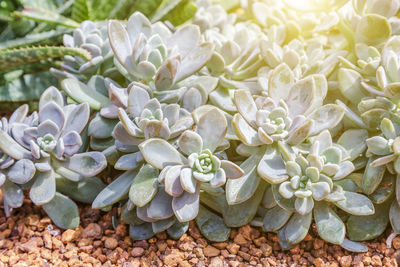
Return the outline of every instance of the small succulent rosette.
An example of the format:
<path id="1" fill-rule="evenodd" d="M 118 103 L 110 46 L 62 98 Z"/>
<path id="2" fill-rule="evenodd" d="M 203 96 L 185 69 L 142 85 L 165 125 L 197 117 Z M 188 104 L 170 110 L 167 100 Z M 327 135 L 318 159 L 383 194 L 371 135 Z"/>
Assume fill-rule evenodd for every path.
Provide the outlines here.
<path id="1" fill-rule="evenodd" d="M 2 117 L 1 122 L 0 133 L 2 141 L 0 145 L 0 185 L 3 195 L 3 203 L 6 216 L 10 216 L 10 209 L 20 207 L 23 203 L 24 198 L 23 189 L 29 187 L 29 183 L 34 177 L 36 169 L 29 151 L 18 144 L 13 137 L 14 133 L 16 135 L 21 134 L 19 131 L 19 125 L 31 124 L 36 122 L 38 118 L 36 111 L 29 116 L 27 116 L 28 112 L 28 105 L 23 105 L 14 111 L 8 120 Z"/>
<path id="2" fill-rule="evenodd" d="M 58 181 L 62 182 L 66 180 L 63 185 L 69 181 L 76 187 L 76 183 L 87 178 L 99 179 L 93 176 L 98 174 L 106 167 L 107 163 L 103 154 L 99 152 L 85 152 L 81 135 L 89 120 L 89 107 L 87 103 L 78 105 L 74 104 L 65 105 L 64 96 L 54 87 L 49 87 L 42 95 L 39 104 L 39 111 L 35 120 L 30 120 L 25 123 L 13 123 L 11 128 L 12 140 L 11 148 L 17 153 L 28 153 L 29 157 L 34 163 L 33 170 L 37 170 L 30 188 L 30 198 L 36 205 L 44 205 L 45 210 L 57 225 L 63 228 L 75 227 L 79 220 L 79 215 L 75 204 L 64 196 L 56 192 Z M 62 203 L 72 210 L 68 216 L 61 216 L 57 209 Z M 21 168 L 20 172 L 28 172 L 29 168 Z M 71 193 L 72 199 L 77 194 Z M 102 184 L 100 180 L 97 181 Z"/>
<path id="3" fill-rule="evenodd" d="M 217 108 L 208 111 L 202 115 L 198 123 L 195 131 L 187 130 L 180 137 L 178 141 L 178 147 L 180 152 L 170 144 L 164 140 L 160 139 L 150 139 L 140 144 L 139 147 L 145 160 L 151 165 L 161 171 L 158 178 L 159 182 L 165 185 L 165 192 L 170 196 L 171 204 L 171 209 L 180 222 L 185 222 L 195 218 L 199 209 L 199 194 L 202 183 L 209 183 L 212 188 L 216 188 L 224 185 L 227 179 L 233 179 L 241 177 L 244 172 L 238 165 L 226 160 L 221 160 L 213 154 L 218 146 L 224 138 L 227 130 L 227 123 L 225 117 Z"/>
<path id="4" fill-rule="evenodd" d="M 276 68 L 271 75 L 269 80 L 268 97 L 259 96 L 254 100 L 250 92 L 246 90 L 236 90 L 234 98 L 238 111 L 234 116 L 232 122 L 232 126 L 237 136 L 243 143 L 237 150 L 238 152 L 249 156 L 257 147 L 261 149 L 269 147 L 277 148 L 281 146 L 271 146 L 278 143 L 282 144 L 295 145 L 300 144 L 310 136 L 314 136 L 327 129 L 335 127 L 341 120 L 344 114 L 344 109 L 338 105 L 332 104 L 321 105 L 327 92 L 327 83 L 325 77 L 321 75 L 313 75 L 294 83 L 293 72 L 284 64 Z M 274 177 L 277 170 L 273 163 L 275 158 L 279 153 L 270 151 L 265 153 L 257 168 L 258 174 L 269 182 Z"/>
<path id="5" fill-rule="evenodd" d="M 205 66 L 210 59 L 214 49 L 212 44 L 207 42 L 201 42 L 201 35 L 198 26 L 194 25 L 186 25 L 179 28 L 173 33 L 166 25 L 160 22 L 153 24 L 141 13 L 135 12 L 128 20 L 126 27 L 120 21 L 109 21 L 108 30 L 110 42 L 121 71 L 132 81 L 142 81 L 151 86 L 153 91 L 164 91 L 178 89 L 173 87 L 180 81 L 190 76 L 198 71 Z"/>
<path id="6" fill-rule="evenodd" d="M 399 125 L 396 121 L 397 118 L 392 120 L 388 118 L 384 118 L 381 120 L 380 127 L 381 135 L 377 135 L 369 138 L 366 141 L 368 147 L 367 154 L 372 159 L 370 163 L 370 167 L 377 167 L 386 168 L 386 166 L 391 173 L 395 173 L 400 174 L 400 161 L 399 157 L 400 153 L 400 148 Z"/>
<path id="7" fill-rule="evenodd" d="M 375 211 L 374 205 L 368 197 L 356 192 L 360 189 L 354 182 L 351 176 L 356 166 L 350 161 L 351 155 L 344 147 L 333 142 L 329 131 L 325 130 L 317 136 L 310 139 L 311 146 L 308 152 L 302 151 L 296 152 L 292 151 L 282 154 L 281 162 L 275 161 L 276 170 L 281 167 L 280 174 L 275 176 L 273 180 L 270 180 L 271 186 L 266 192 L 272 193 L 272 197 L 266 195 L 262 205 L 268 208 L 264 216 L 263 226 L 266 231 L 277 231 L 280 244 L 285 248 L 289 248 L 302 240 L 306 235 L 314 217 L 319 235 L 325 240 L 332 243 L 341 245 L 345 240 L 346 227 L 343 221 L 337 214 L 333 205 L 352 215 L 359 216 L 373 215 Z M 352 187 L 347 185 L 352 183 Z"/>
<path id="8" fill-rule="evenodd" d="M 107 30 L 107 25 L 103 22 L 83 21 L 78 28 L 74 29 L 72 35 L 66 34 L 63 37 L 63 43 L 65 47 L 77 48 L 81 48 L 86 50 L 90 53 L 91 57 L 90 61 L 86 61 L 79 57 L 73 56 L 65 56 L 63 64 L 60 69 L 51 68 L 51 71 L 53 75 L 61 79 L 70 77 L 85 81 L 89 80 L 92 75 L 99 74 L 112 77 L 117 71 L 113 62 L 113 53 L 108 39 Z"/>

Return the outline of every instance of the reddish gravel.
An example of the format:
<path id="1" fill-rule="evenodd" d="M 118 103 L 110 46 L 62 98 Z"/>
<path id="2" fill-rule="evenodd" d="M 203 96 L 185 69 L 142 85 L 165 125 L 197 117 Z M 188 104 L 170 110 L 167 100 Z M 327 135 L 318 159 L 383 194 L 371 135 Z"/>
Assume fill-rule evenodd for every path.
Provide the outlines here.
<path id="1" fill-rule="evenodd" d="M 385 236 L 368 243 L 369 251 L 362 254 L 350 253 L 335 245 L 329 245 L 316 237 L 314 228 L 303 242 L 286 253 L 281 250 L 275 234 L 264 234 L 258 229 L 247 226 L 232 230 L 230 241 L 219 243 L 211 243 L 202 237 L 194 223 L 190 224 L 189 231 L 177 241 L 168 239 L 166 234 L 162 233 L 146 241 L 133 241 L 129 238 L 126 225 L 120 223 L 114 231 L 112 224 L 112 214 L 117 213 L 115 209 L 108 213 L 93 210 L 88 206 L 81 206 L 81 226 L 76 229 L 63 231 L 54 226 L 41 208 L 33 206 L 29 200 L 25 200 L 23 207 L 13 212 L 11 217 L 6 219 L 0 210 L 0 266 L 162 266 L 260 266 L 336 266 L 397 266 L 400 261 L 400 237 L 393 240 L 393 248 L 386 248 L 385 237 L 390 233 L 389 229 Z"/>

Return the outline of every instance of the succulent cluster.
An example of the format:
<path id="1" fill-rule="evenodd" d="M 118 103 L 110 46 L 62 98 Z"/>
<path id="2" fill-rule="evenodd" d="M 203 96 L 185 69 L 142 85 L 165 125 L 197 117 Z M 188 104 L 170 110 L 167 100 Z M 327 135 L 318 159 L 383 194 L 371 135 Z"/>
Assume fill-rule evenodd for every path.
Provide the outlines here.
<path id="1" fill-rule="evenodd" d="M 35 204 L 42 205 L 60 227 L 75 227 L 77 218 L 68 213 L 60 214 L 63 209 L 76 207 L 64 194 L 75 200 L 91 203 L 93 208 L 107 210 L 116 205 L 120 207 L 121 220 L 130 225 L 130 236 L 135 239 L 145 239 L 166 230 L 172 238 L 178 238 L 187 231 L 189 220 L 195 220 L 204 237 L 217 242 L 227 240 L 231 228 L 249 223 L 278 234 L 278 239 L 283 249 L 289 249 L 305 238 L 313 221 L 321 238 L 352 251 L 363 251 L 367 248 L 359 242 L 380 236 L 390 221 L 395 233 L 400 233 L 400 190 L 396 188 L 400 173 L 400 113 L 399 104 L 400 20 L 397 16 L 400 6 L 395 0 L 347 1 L 301 1 L 303 5 L 296 5 L 297 1 L 240 1 L 240 6 L 221 6 L 205 0 L 198 0 L 197 11 L 190 23 L 175 28 L 164 22 L 153 22 L 137 11 L 126 21 L 110 20 L 106 26 L 85 20 L 71 35 L 64 35 L 64 45 L 88 50 L 92 57 L 87 63 L 76 57 L 66 56 L 61 70 L 52 70 L 60 80 L 62 93 L 52 86 L 40 98 L 38 111 L 28 116 L 27 106 L 20 106 L 9 119 L 1 119 L 0 138 L 0 180 L 6 210 L 20 206 L 23 199 L 22 189 L 30 189 L 30 197 Z M 108 165 L 105 174 L 113 179 L 107 186 L 96 176 Z"/>

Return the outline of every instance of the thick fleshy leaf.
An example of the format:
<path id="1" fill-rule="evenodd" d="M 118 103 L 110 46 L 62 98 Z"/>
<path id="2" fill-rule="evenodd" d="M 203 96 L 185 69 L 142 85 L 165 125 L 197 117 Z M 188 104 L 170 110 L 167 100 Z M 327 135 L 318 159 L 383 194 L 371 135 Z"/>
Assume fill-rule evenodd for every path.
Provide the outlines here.
<path id="1" fill-rule="evenodd" d="M 200 204 L 199 212 L 196 218 L 196 222 L 202 234 L 209 240 L 213 242 L 222 242 L 226 241 L 229 237 L 230 232 L 230 228 L 226 227 L 222 218 L 210 211 L 206 208 Z"/>
<path id="2" fill-rule="evenodd" d="M 54 224 L 63 229 L 69 229 L 78 228 L 80 220 L 78 207 L 74 202 L 65 196 L 59 193 L 56 193 L 52 200 L 48 203 L 43 205 L 43 208 L 52 220 Z"/>
<path id="3" fill-rule="evenodd" d="M 0 130 L 0 150 L 14 159 L 18 160 L 23 159 L 28 159 L 32 157 L 30 152 L 19 144 L 10 136 L 5 132 L 2 130 Z"/>
<path id="4" fill-rule="evenodd" d="M 303 198 L 297 197 L 295 201 L 295 208 L 298 213 L 302 215 L 305 215 L 311 212 L 314 206 L 314 201 L 312 197 L 311 196 L 309 197 L 305 197 Z"/>
<path id="5" fill-rule="evenodd" d="M 361 186 L 362 191 L 366 194 L 372 194 L 376 189 L 379 185 L 382 180 L 383 177 L 386 169 L 385 165 L 374 167 L 371 166 L 371 162 L 372 162 L 377 158 L 375 157 L 374 157 L 369 158 L 369 159 L 363 175 Z"/>
<path id="6" fill-rule="evenodd" d="M 239 227 L 248 224 L 253 219 L 257 212 L 259 206 L 263 197 L 266 187 L 266 182 L 261 180 L 254 194 L 250 198 L 245 201 L 238 204 L 232 205 L 227 205 L 224 195 L 221 196 L 225 204 L 221 212 L 223 216 L 225 223 L 228 227 Z"/>
<path id="7" fill-rule="evenodd" d="M 166 219 L 157 221 L 156 222 L 152 222 L 152 229 L 155 234 L 162 232 L 166 230 L 173 225 L 177 221 L 175 217 L 171 217 Z"/>
<path id="8" fill-rule="evenodd" d="M 121 217 L 122 221 L 128 224 L 133 225 L 139 225 L 144 223 L 144 221 L 139 218 L 138 219 L 136 208 L 134 207 L 131 209 L 129 209 L 132 203 L 128 201 L 122 208 L 121 215 Z"/>
<path id="9" fill-rule="evenodd" d="M 176 56 L 166 60 L 162 66 L 158 70 L 154 79 L 154 82 L 156 89 L 162 91 L 170 89 L 173 85 L 175 83 L 177 74 L 178 68 L 180 68 L 181 62 L 181 58 L 180 56 Z"/>
<path id="10" fill-rule="evenodd" d="M 396 189 L 396 179 L 397 181 L 396 175 L 391 174 L 387 173 L 382 180 L 380 184 L 376 190 L 370 195 L 369 196 L 371 200 L 374 204 L 381 204 L 389 199 L 392 195 L 392 194 Z"/>
<path id="11" fill-rule="evenodd" d="M 237 114 L 234 115 L 232 122 L 232 127 L 234 131 L 237 136 L 245 145 L 250 146 L 258 146 L 263 145 L 259 138 L 258 133 L 255 129 L 251 127 L 241 115 L 237 113 Z"/>
<path id="12" fill-rule="evenodd" d="M 151 238 L 154 234 L 153 230 L 152 229 L 152 224 L 150 223 L 142 223 L 144 224 L 136 225 L 130 225 L 129 232 L 130 237 L 134 240 L 145 240 Z"/>
<path id="13" fill-rule="evenodd" d="M 189 156 L 190 154 L 195 153 L 199 154 L 202 150 L 203 146 L 203 141 L 200 135 L 193 131 L 189 130 L 188 130 L 181 134 L 181 135 L 179 139 L 178 140 L 178 145 L 181 151 L 185 154 Z"/>
<path id="14" fill-rule="evenodd" d="M 309 119 L 314 121 L 314 124 L 312 129 L 310 135 L 313 135 L 322 132 L 323 130 L 330 129 L 336 126 L 342 119 L 345 112 L 343 108 L 338 105 L 332 104 L 327 104 L 319 108 L 310 114 Z"/>
<path id="15" fill-rule="evenodd" d="M 179 197 L 174 197 L 172 203 L 172 207 L 175 214 L 177 218 L 180 222 L 186 222 L 192 220 L 197 216 L 199 209 L 199 195 L 200 187 L 201 186 L 197 185 L 195 193 L 191 194 L 192 193 L 185 192 Z"/>
<path id="16" fill-rule="evenodd" d="M 359 253 L 363 253 L 368 252 L 368 247 L 362 243 L 354 242 L 345 238 L 342 243 L 341 246 L 342 247 L 348 251 Z"/>
<path id="17" fill-rule="evenodd" d="M 53 170 L 49 170 L 51 171 L 44 172 L 40 172 L 36 175 L 34 184 L 32 186 L 29 193 L 30 199 L 37 205 L 42 205 L 50 202 L 54 197 L 56 193 L 56 185 L 55 174 Z"/>
<path id="18" fill-rule="evenodd" d="M 397 201 L 393 201 L 390 207 L 389 216 L 391 225 L 393 229 L 396 233 L 399 233 L 400 231 L 400 207 L 398 202 Z"/>
<path id="19" fill-rule="evenodd" d="M 233 205 L 244 202 L 250 198 L 254 193 L 256 191 L 260 181 L 260 177 L 257 175 L 256 170 L 257 164 L 263 155 L 264 151 L 263 149 L 259 149 L 256 153 L 249 157 L 246 161 L 241 164 L 241 169 L 244 171 L 244 175 L 242 177 L 235 179 L 228 179 L 226 186 L 226 199 L 229 205 Z"/>
<path id="20" fill-rule="evenodd" d="M 116 163 L 115 162 L 114 168 L 120 170 L 128 170 L 137 168 L 143 162 L 143 158 L 141 154 L 141 152 L 134 152 L 136 153 L 131 153 L 124 155 L 121 156 Z"/>
<path id="21" fill-rule="evenodd" d="M 117 178 L 100 192 L 95 199 L 92 204 L 92 208 L 99 209 L 107 207 L 117 202 L 127 195 L 133 180 L 137 174 L 137 171 L 131 170 L 132 171 L 127 171 L 121 175 Z"/>
<path id="22" fill-rule="evenodd" d="M 277 148 L 269 147 L 265 153 L 263 157 L 259 163 L 257 169 L 257 173 L 264 179 L 268 182 L 272 184 L 278 184 L 288 179 L 288 177 L 285 165 Z"/>
<path id="23" fill-rule="evenodd" d="M 184 187 L 183 189 L 180 179 L 180 176 L 183 166 L 179 165 L 174 165 L 176 166 L 172 166 L 165 172 L 165 176 L 163 180 L 163 181 L 165 185 L 165 191 L 172 196 L 177 197 L 181 195 L 184 191 Z"/>
<path id="24" fill-rule="evenodd" d="M 368 14 L 364 15 L 358 23 L 355 33 L 355 39 L 357 43 L 364 43 L 368 45 L 374 45 L 372 46 L 378 45 L 385 41 L 389 38 L 391 33 L 391 29 L 390 25 L 388 21 L 385 17 L 375 14 Z"/>
<path id="25" fill-rule="evenodd" d="M 99 110 L 103 107 L 111 104 L 110 100 L 107 97 L 95 90 L 90 89 L 87 85 L 74 78 L 68 78 L 61 81 L 61 86 L 66 94 L 77 102 L 80 103 L 85 103 L 89 104 L 90 108 L 95 110 Z"/>
<path id="26" fill-rule="evenodd" d="M 189 227 L 189 223 L 187 222 L 182 222 L 176 221 L 171 227 L 167 229 L 167 232 L 169 236 L 173 239 L 177 240 L 178 239 L 187 231 Z"/>
<path id="27" fill-rule="evenodd" d="M 23 205 L 24 195 L 22 190 L 20 186 L 6 179 L 1 189 L 3 194 L 4 199 L 7 203 L 7 205 L 11 208 L 17 208 Z"/>
<path id="28" fill-rule="evenodd" d="M 54 102 L 50 102 L 44 106 L 39 113 L 39 122 L 44 122 L 47 120 L 49 120 L 57 125 L 58 129 L 62 129 L 63 125 L 64 127 L 65 118 L 66 120 L 65 115 L 61 107 Z"/>
<path id="29" fill-rule="evenodd" d="M 355 169 L 355 167 L 351 161 L 343 161 L 338 165 L 339 167 L 339 171 L 334 175 L 332 179 L 335 180 L 339 180 L 347 176 L 352 173 Z"/>
<path id="30" fill-rule="evenodd" d="M 354 160 L 355 158 L 359 157 L 366 148 L 366 144 L 365 141 L 368 137 L 368 131 L 364 129 L 351 129 L 346 131 L 340 136 L 340 137 L 337 142 L 337 143 L 345 148 L 350 155 L 350 160 Z"/>
<path id="31" fill-rule="evenodd" d="M 234 97 L 235 103 L 238 111 L 250 126 L 254 127 L 258 126 L 256 124 L 256 119 L 257 107 L 255 102 L 250 92 L 247 90 L 241 89 L 243 90 L 235 90 Z"/>
<path id="32" fill-rule="evenodd" d="M 115 56 L 121 64 L 129 73 L 133 73 L 133 69 L 134 69 L 132 60 L 132 51 L 133 51 L 132 47 L 128 33 L 123 25 L 119 21 L 111 20 L 108 24 L 108 32 L 109 36 L 110 44 L 114 52 Z"/>
<path id="33" fill-rule="evenodd" d="M 346 199 L 335 202 L 335 205 L 347 212 L 354 215 L 369 215 L 374 214 L 375 210 L 374 206 L 370 200 L 365 196 L 361 194 L 352 192 L 344 191 L 344 195 Z"/>
<path id="34" fill-rule="evenodd" d="M 367 96 L 364 89 L 363 90 L 361 86 L 362 76 L 357 71 L 350 69 L 344 68 L 340 68 L 338 72 L 338 78 L 339 88 L 344 97 L 345 97 L 354 104 L 358 104 L 362 98 Z"/>
<path id="35" fill-rule="evenodd" d="M 243 169 L 234 163 L 230 161 L 226 160 L 221 160 L 221 167 L 225 172 L 227 178 L 230 179 L 237 179 L 243 176 L 245 173 Z"/>
<path id="36" fill-rule="evenodd" d="M 60 176 L 56 177 L 56 187 L 57 191 L 68 196 L 74 200 L 84 203 L 91 204 L 97 196 L 106 186 L 102 181 L 102 180 L 96 177 L 85 177 L 81 180 L 77 182 L 74 182 L 70 180 Z"/>
<path id="37" fill-rule="evenodd" d="M 60 164 L 64 167 L 77 173 L 85 177 L 89 177 L 94 176 L 98 174 L 106 167 L 107 163 L 104 155 L 101 152 L 94 151 L 88 152 L 76 154 L 64 161 L 60 161 Z"/>
<path id="38" fill-rule="evenodd" d="M 180 172 L 180 183 L 181 185 L 184 190 L 190 193 L 195 193 L 196 187 L 196 181 L 193 176 L 192 173 L 192 169 L 188 168 L 183 168 Z"/>
<path id="39" fill-rule="evenodd" d="M 375 238 L 381 235 L 385 230 L 389 221 L 389 217 L 388 215 L 390 207 L 391 201 L 386 201 L 388 202 L 375 206 L 375 213 L 371 215 L 365 216 L 360 216 L 352 215 L 348 218 L 347 223 L 347 229 L 349 238 L 354 241 L 361 241 L 370 240 Z"/>
<path id="40" fill-rule="evenodd" d="M 162 169 L 166 166 L 171 165 L 183 164 L 186 160 L 174 147 L 165 140 L 156 138 L 151 139 L 147 140 L 140 144 L 139 147 L 145 160 L 155 168 Z"/>
<path id="41" fill-rule="evenodd" d="M 214 178 L 210 180 L 210 183 L 211 187 L 216 188 L 223 186 L 226 182 L 226 175 L 224 170 L 222 169 L 218 169 L 215 173 Z"/>
<path id="42" fill-rule="evenodd" d="M 293 197 L 289 199 L 284 198 L 280 193 L 279 190 L 279 184 L 275 184 L 277 185 L 271 185 L 273 195 L 276 202 L 280 207 L 286 210 L 291 212 L 295 212 L 295 203 L 296 197 Z"/>
<path id="43" fill-rule="evenodd" d="M 136 86 L 133 86 L 129 92 L 128 99 L 128 107 L 127 109 L 129 114 L 133 115 L 135 117 L 139 117 L 145 106 L 147 104 L 150 99 L 149 93 L 144 89 L 140 87 Z"/>
<path id="44" fill-rule="evenodd" d="M 211 58 L 213 54 L 214 50 L 214 45 L 211 43 L 205 42 L 191 50 L 190 53 L 183 58 L 175 78 L 176 82 L 180 81 L 196 72 L 206 65 Z"/>
<path id="45" fill-rule="evenodd" d="M 159 172 L 157 169 L 148 164 L 144 164 L 141 168 L 136 176 L 133 180 L 132 184 L 129 191 L 129 198 L 137 207 L 142 207 L 149 203 L 153 199 L 157 192 L 158 186 L 158 180 L 157 180 Z"/>
<path id="46" fill-rule="evenodd" d="M 197 124 L 196 132 L 200 135 L 203 141 L 203 149 L 208 149 L 212 152 L 220 145 L 227 131 L 227 121 L 223 113 L 216 108 L 214 108 L 207 112 L 202 116 L 200 118 Z"/>
<path id="47" fill-rule="evenodd" d="M 61 93 L 56 87 L 52 86 L 51 86 L 45 90 L 41 96 L 39 102 L 39 110 L 40 110 L 48 103 L 53 101 L 60 106 L 64 106 L 64 99 Z M 10 122 L 12 121 L 10 118 Z"/>
<path id="48" fill-rule="evenodd" d="M 79 133 L 81 133 L 86 126 L 88 122 L 90 113 L 90 109 L 88 104 L 87 103 L 83 103 L 75 106 L 69 110 L 66 114 L 66 118 L 65 125 L 63 129 L 63 133 L 67 133 L 71 131 L 75 131 Z"/>
<path id="49" fill-rule="evenodd" d="M 67 156 L 72 156 L 77 152 L 78 152 L 82 145 L 82 140 L 80 135 L 75 131 L 69 131 L 71 132 L 67 132 L 62 138 L 64 147 L 64 154 L 69 155 Z"/>
<path id="50" fill-rule="evenodd" d="M 288 95 L 286 102 L 288 106 L 289 111 L 289 115 L 292 119 L 298 115 L 303 115 L 307 113 L 308 109 L 312 106 L 315 96 L 315 83 L 312 77 L 308 77 L 297 82 L 292 86 Z"/>
<path id="51" fill-rule="evenodd" d="M 268 185 L 263 197 L 262 202 L 262 206 L 267 209 L 270 209 L 276 206 L 277 206 L 277 204 L 274 198 L 272 190 L 272 186 L 270 185 Z"/>
<path id="52" fill-rule="evenodd" d="M 297 213 L 294 213 L 291 217 L 287 224 L 279 231 L 285 231 L 285 235 L 287 240 L 290 244 L 294 245 L 298 243 L 304 239 L 308 232 L 312 219 L 312 213 L 309 213 L 305 215 L 301 215 Z"/>
<path id="53" fill-rule="evenodd" d="M 283 63 L 278 66 L 274 68 L 270 75 L 268 80 L 268 84 L 269 96 L 277 103 L 282 99 L 287 99 L 289 95 L 290 89 L 294 83 L 294 76 L 293 72 L 286 63 Z"/>
<path id="54" fill-rule="evenodd" d="M 118 120 L 113 120 L 105 118 L 97 114 L 90 122 L 88 128 L 88 135 L 97 138 L 106 138 L 111 137 L 112 132 L 115 126 L 118 122 Z"/>
<path id="55" fill-rule="evenodd" d="M 263 220 L 263 227 L 265 231 L 270 232 L 275 232 L 282 228 L 286 223 L 288 221 L 292 214 L 292 212 L 285 210 L 278 206 L 276 206 L 267 211 Z"/>
<path id="56" fill-rule="evenodd" d="M 345 236 L 346 230 L 345 226 L 343 222 L 339 217 L 327 203 L 323 201 L 320 202 L 316 201 L 314 209 L 314 217 L 319 235 L 323 239 L 328 242 L 335 244 L 341 244 L 343 241 Z"/>
<path id="57" fill-rule="evenodd" d="M 7 170 L 7 178 L 11 181 L 18 184 L 23 184 L 27 182 L 32 179 L 36 171 L 35 166 L 32 161 L 31 161 L 27 159 L 22 159 L 17 161 L 8 169 Z"/>
<path id="58" fill-rule="evenodd" d="M 155 195 L 147 209 L 147 213 L 149 217 L 156 219 L 165 219 L 170 217 L 174 215 L 172 208 L 172 197 L 168 194 L 167 194 L 163 188 L 159 188 L 159 189 L 156 195 Z"/>

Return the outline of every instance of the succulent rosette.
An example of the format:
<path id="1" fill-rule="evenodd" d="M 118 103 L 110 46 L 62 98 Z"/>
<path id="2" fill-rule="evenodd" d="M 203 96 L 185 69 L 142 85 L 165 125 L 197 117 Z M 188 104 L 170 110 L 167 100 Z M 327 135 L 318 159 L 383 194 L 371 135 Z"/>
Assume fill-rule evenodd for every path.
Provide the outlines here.
<path id="1" fill-rule="evenodd" d="M 205 66 L 212 56 L 214 45 L 208 42 L 202 42 L 200 31 L 197 25 L 187 25 L 180 27 L 173 33 L 165 24 L 159 22 L 152 24 L 145 16 L 140 13 L 136 12 L 129 19 L 126 27 L 117 21 L 110 21 L 108 26 L 110 43 L 121 70 L 130 81 L 140 81 L 149 86 L 153 92 L 155 97 L 164 102 L 175 103 L 185 98 L 185 94 L 188 93 L 187 99 L 190 100 L 193 93 L 188 92 L 192 87 L 184 85 L 180 85 L 179 82 L 191 76 Z M 209 88 L 205 88 L 206 90 L 199 89 L 202 93 L 206 93 Z"/>
<path id="2" fill-rule="evenodd" d="M 10 209 L 20 207 L 23 203 L 24 195 L 22 190 L 25 185 L 31 181 L 35 174 L 36 169 L 29 151 L 20 146 L 13 138 L 13 132 L 17 134 L 17 130 L 13 130 L 14 126 L 18 127 L 19 124 L 33 124 L 38 118 L 36 111 L 29 116 L 28 117 L 28 105 L 22 105 L 13 112 L 9 119 L 3 118 L 1 120 L 1 124 L 0 133 L 2 141 L 0 145 L 1 149 L 0 154 L 0 182 L 3 195 L 3 203 L 6 216 L 10 216 Z"/>
<path id="3" fill-rule="evenodd" d="M 271 75 L 269 80 L 268 97 L 259 96 L 254 100 L 250 92 L 243 90 L 236 90 L 234 98 L 238 111 L 233 118 L 232 125 L 238 138 L 245 144 L 239 147 L 238 153 L 249 153 L 253 147 L 264 147 L 279 143 L 285 143 L 291 145 L 298 145 L 311 136 L 317 135 L 324 130 L 335 127 L 340 121 L 344 114 L 344 109 L 337 105 L 333 104 L 322 105 L 322 103 L 327 91 L 327 84 L 324 76 L 320 75 L 313 75 L 299 81 L 295 82 L 291 71 L 285 63 L 276 68 Z M 280 175 L 277 166 L 270 166 L 268 163 L 275 164 L 275 159 L 278 153 L 267 152 L 261 160 L 257 168 L 258 174 L 269 182 L 274 183 L 275 178 Z M 280 83 L 283 79 L 284 83 Z"/>
<path id="4" fill-rule="evenodd" d="M 107 30 L 107 25 L 103 22 L 83 21 L 79 27 L 73 30 L 72 34 L 65 34 L 63 37 L 63 43 L 65 47 L 80 48 L 87 50 L 91 54 L 91 58 L 88 62 L 79 57 L 73 56 L 65 56 L 63 64 L 60 69 L 51 68 L 51 71 L 55 76 L 61 79 L 69 77 L 81 80 L 86 81 L 93 75 L 102 73 L 105 77 L 119 75 L 113 63 L 113 53 L 108 39 Z"/>
<path id="5" fill-rule="evenodd" d="M 185 222 L 195 218 L 199 209 L 199 194 L 202 183 L 208 183 L 213 189 L 224 185 L 227 179 L 233 179 L 241 177 L 244 173 L 240 167 L 230 161 L 222 160 L 215 156 L 214 152 L 222 141 L 227 131 L 227 123 L 223 114 L 215 108 L 202 115 L 196 126 L 196 131 L 187 130 L 183 133 L 178 140 L 178 147 L 182 154 L 170 144 L 164 140 L 160 139 L 150 139 L 140 144 L 139 147 L 145 160 L 151 165 L 161 171 L 158 180 L 165 185 L 165 192 L 171 197 L 172 205 L 172 209 L 177 218 L 181 222 Z"/>
<path id="6" fill-rule="evenodd" d="M 325 130 L 315 137 L 310 138 L 310 146 L 308 150 L 301 150 L 297 152 L 289 150 L 282 154 L 282 165 L 286 169 L 280 174 L 281 181 L 276 180 L 266 192 L 272 193 L 273 197 L 266 195 L 263 201 L 263 206 L 267 208 L 263 222 L 264 229 L 268 231 L 278 231 L 279 242 L 283 246 L 289 247 L 301 241 L 307 233 L 313 216 L 320 236 L 331 243 L 340 244 L 344 242 L 346 229 L 344 223 L 331 204 L 350 214 L 357 216 L 366 216 L 374 214 L 375 210 L 373 203 L 364 195 L 357 193 L 359 189 L 352 177 L 355 167 L 352 161 L 352 155 L 345 147 L 333 142 L 329 131 Z M 348 136 L 344 136 L 339 142 L 346 144 Z M 275 219 L 280 214 L 284 219 L 278 223 Z"/>

